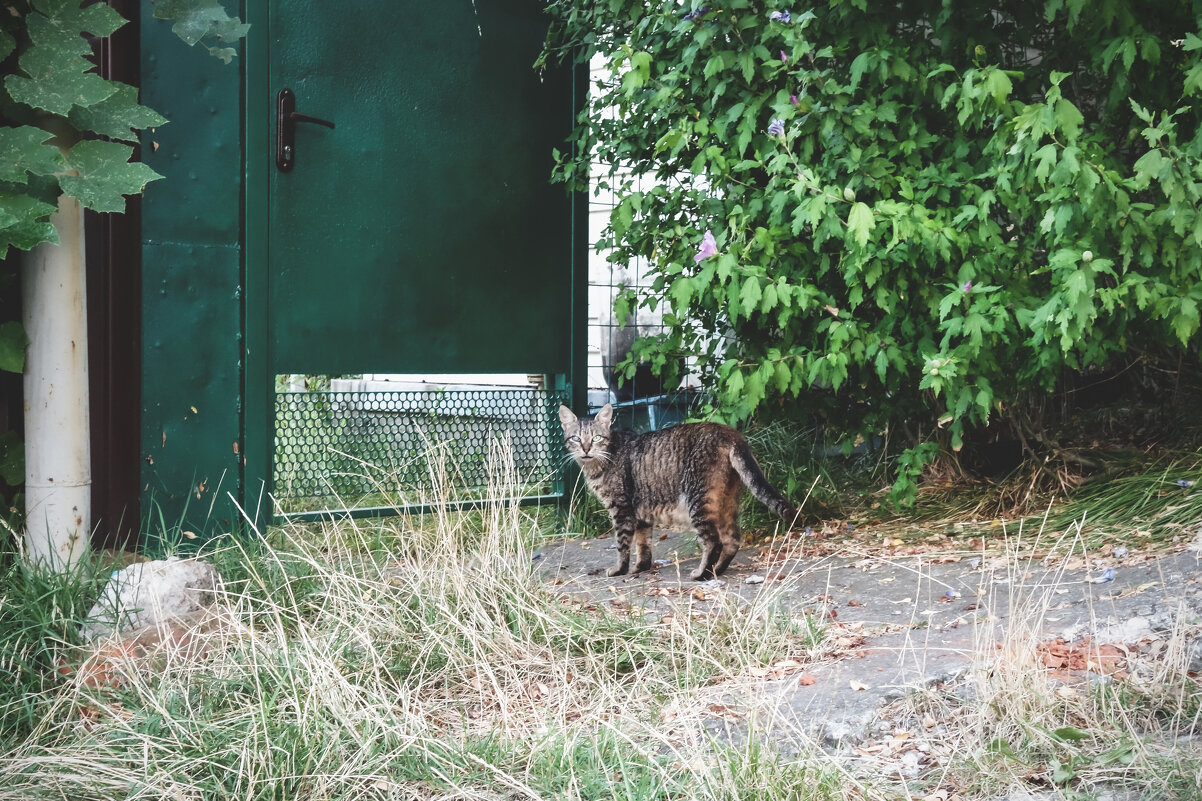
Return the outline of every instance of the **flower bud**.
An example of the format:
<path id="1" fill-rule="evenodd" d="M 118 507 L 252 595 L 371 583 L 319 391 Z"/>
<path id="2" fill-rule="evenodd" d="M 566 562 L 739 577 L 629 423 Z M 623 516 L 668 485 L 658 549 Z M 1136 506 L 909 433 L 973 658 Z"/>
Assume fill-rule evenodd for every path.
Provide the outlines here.
<path id="1" fill-rule="evenodd" d="M 856 194 L 850 186 L 846 186 L 843 192 L 843 196 L 846 201 L 851 202 L 855 201 L 856 197 Z"/>

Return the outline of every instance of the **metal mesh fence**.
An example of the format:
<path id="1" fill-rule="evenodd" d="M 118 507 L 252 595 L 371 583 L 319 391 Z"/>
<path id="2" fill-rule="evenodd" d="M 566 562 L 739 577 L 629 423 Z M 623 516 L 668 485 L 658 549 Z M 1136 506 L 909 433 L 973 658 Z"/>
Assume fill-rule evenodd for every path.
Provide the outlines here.
<path id="1" fill-rule="evenodd" d="M 276 394 L 273 492 L 282 512 L 288 513 L 337 508 L 391 507 L 429 502 L 431 492 L 453 492 L 453 498 L 438 497 L 438 501 L 462 501 L 480 497 L 488 484 L 488 458 L 492 437 L 511 437 L 517 475 L 524 481 L 523 495 L 562 495 L 561 469 L 564 455 L 556 408 L 567 401 L 567 392 L 533 388 L 378 392 L 292 392 Z"/>

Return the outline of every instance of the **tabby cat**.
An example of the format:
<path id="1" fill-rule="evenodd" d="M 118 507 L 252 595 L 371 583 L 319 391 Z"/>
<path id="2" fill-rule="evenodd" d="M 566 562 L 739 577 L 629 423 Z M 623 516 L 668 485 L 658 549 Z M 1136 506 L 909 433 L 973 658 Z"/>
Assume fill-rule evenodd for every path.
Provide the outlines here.
<path id="1" fill-rule="evenodd" d="M 629 573 L 631 539 L 635 544 L 634 573 L 646 570 L 652 566 L 651 535 L 653 525 L 668 527 L 692 526 L 704 546 L 700 567 L 690 576 L 696 581 L 721 574 L 739 550 L 738 501 L 744 483 L 756 498 L 791 524 L 799 511 L 767 482 L 743 436 L 733 428 L 713 423 L 690 423 L 642 434 L 612 429 L 613 407 L 607 403 L 592 419 L 580 419 L 565 406 L 558 408 L 568 453 L 579 463 L 588 485 L 609 511 L 617 538 L 618 564 L 607 572 L 611 577 Z"/>

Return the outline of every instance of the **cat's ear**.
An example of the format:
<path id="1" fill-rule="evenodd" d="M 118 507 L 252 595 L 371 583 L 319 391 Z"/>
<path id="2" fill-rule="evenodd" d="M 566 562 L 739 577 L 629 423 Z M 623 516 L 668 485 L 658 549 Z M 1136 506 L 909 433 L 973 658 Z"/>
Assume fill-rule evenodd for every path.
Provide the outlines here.
<path id="1" fill-rule="evenodd" d="M 603 428 L 607 429 L 611 427 L 613 416 L 613 408 L 611 404 L 607 403 L 599 410 L 594 419 L 595 424 Z"/>
<path id="2" fill-rule="evenodd" d="M 572 411 L 565 406 L 560 404 L 558 411 L 560 421 L 565 433 L 578 424 L 578 418 Z"/>

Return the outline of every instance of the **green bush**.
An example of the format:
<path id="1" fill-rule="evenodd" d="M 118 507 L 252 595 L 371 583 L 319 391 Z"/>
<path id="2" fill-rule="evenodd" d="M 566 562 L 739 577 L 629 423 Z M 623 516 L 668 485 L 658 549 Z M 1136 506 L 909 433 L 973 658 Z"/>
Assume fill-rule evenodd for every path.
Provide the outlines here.
<path id="1" fill-rule="evenodd" d="M 620 296 L 618 320 L 633 303 L 664 307 L 667 334 L 638 343 L 636 356 L 671 374 L 682 355 L 693 357 L 730 423 L 778 407 L 815 416 L 853 438 L 881 435 L 905 448 L 894 498 L 913 498 L 914 479 L 930 460 L 1001 424 L 1032 450 L 1045 445 L 1040 404 L 1067 376 L 1116 368 L 1137 353 L 1158 352 L 1196 364 L 1202 281 L 1202 145 L 1197 98 L 1202 87 L 1202 3 L 1161 0 L 959 2 L 836 0 L 792 7 L 782 0 L 715 0 L 709 3 L 556 0 L 545 57 L 604 58 L 606 78 L 595 85 L 566 154 L 557 155 L 556 179 L 583 190 L 591 170 L 619 197 L 602 242 L 617 263 L 646 258 L 655 279 L 649 294 Z"/>

